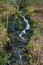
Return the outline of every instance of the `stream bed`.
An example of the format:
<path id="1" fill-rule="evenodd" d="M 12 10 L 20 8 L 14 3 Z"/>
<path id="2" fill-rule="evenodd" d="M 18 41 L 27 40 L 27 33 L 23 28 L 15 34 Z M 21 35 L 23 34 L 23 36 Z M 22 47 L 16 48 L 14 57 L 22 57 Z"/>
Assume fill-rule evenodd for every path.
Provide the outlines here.
<path id="1" fill-rule="evenodd" d="M 16 31 L 16 34 L 14 30 L 15 26 L 15 22 L 16 20 L 14 18 L 14 23 L 12 29 L 13 27 L 13 32 L 10 32 L 10 34 L 13 38 L 14 39 L 15 37 L 15 40 L 12 41 L 16 43 L 17 44 L 13 45 L 12 44 L 13 50 L 12 49 L 13 56 L 10 52 L 9 57 L 11 59 L 8 60 L 7 65 L 28 65 L 28 63 L 26 57 L 24 56 L 24 52 L 27 44 L 28 42 L 28 40 L 24 37 L 22 36 L 26 34 L 27 33 L 25 32 L 30 30 L 30 26 L 29 21 L 24 17 L 26 16 L 22 16 L 23 21 L 25 25 L 25 28 L 20 32 Z M 17 61 L 11 61 L 15 59 L 15 58 L 16 56 L 16 60 Z M 20 11 L 20 14 L 22 14 L 22 11 Z M 27 32 L 29 34 L 27 36 L 30 34 Z M 19 37 L 19 41 L 18 39 Z M 13 55 L 17 55 L 15 56 Z"/>

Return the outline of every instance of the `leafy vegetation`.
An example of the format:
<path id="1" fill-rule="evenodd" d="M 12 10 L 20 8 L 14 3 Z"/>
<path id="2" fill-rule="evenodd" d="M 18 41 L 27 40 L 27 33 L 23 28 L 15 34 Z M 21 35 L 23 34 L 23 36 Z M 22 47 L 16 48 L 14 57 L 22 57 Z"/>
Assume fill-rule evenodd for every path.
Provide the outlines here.
<path id="1" fill-rule="evenodd" d="M 0 57 L 0 64 L 2 65 L 6 65 L 6 64 L 8 60 L 8 55 L 4 52 L 2 53 L 0 53 L 1 54 L 2 54 Z"/>
<path id="2" fill-rule="evenodd" d="M 43 0 L 39 1 L 41 0 L 35 0 L 37 1 L 33 0 L 0 0 L 0 65 L 6 65 L 6 64 L 9 60 L 9 55 L 8 57 L 9 53 L 11 56 L 11 60 L 10 60 L 12 64 L 13 65 L 17 64 L 15 63 L 15 61 L 16 63 L 15 58 L 18 62 L 19 56 L 18 56 L 20 53 L 16 53 L 18 54 L 16 56 L 15 50 L 20 50 L 21 53 L 21 56 L 22 54 L 26 59 L 25 61 L 23 58 L 21 62 L 26 64 L 26 65 L 30 64 L 28 65 L 42 65 L 43 63 L 43 56 L 42 58 L 43 54 Z M 26 34 L 23 35 L 24 39 L 25 38 L 27 39 L 23 41 L 24 40 L 21 40 L 20 36 L 19 38 L 19 34 L 23 31 L 21 30 L 25 29 L 25 26 L 24 21 L 22 17 L 22 15 L 23 17 L 24 15 L 29 22 L 30 26 L 31 27 L 29 31 L 26 30 Z M 21 49 L 25 49 L 26 50 L 23 50 Z M 22 13 L 19 12 L 22 11 Z M 25 63 L 26 61 L 27 63 L 28 64 Z M 27 45 L 25 44 L 28 43 Z M 26 47 L 26 49 L 24 48 Z M 22 53 L 21 51 L 22 50 Z"/>

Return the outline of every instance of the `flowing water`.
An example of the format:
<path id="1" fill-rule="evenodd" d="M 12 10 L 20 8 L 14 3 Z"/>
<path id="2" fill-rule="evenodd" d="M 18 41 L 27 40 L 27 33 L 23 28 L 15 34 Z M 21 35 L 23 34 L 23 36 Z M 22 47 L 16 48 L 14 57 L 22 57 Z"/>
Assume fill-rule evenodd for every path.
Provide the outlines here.
<path id="1" fill-rule="evenodd" d="M 21 36 L 26 33 L 25 31 L 30 29 L 30 25 L 28 21 L 25 17 L 24 15 L 23 18 L 23 19 L 26 26 L 24 30 L 20 33 L 19 37 L 21 37 L 21 39 L 26 40 Z"/>
<path id="2" fill-rule="evenodd" d="M 26 16 L 22 16 L 22 17 L 24 21 L 25 26 L 26 26 L 24 30 L 19 34 L 19 37 L 23 40 L 24 40 L 26 39 L 22 37 L 24 36 L 21 35 L 26 34 L 26 30 L 29 30 L 30 29 L 30 25 L 28 21 L 25 17 Z M 19 55 L 19 59 L 15 62 L 18 63 L 21 65 L 23 65 L 22 60 L 23 57 L 22 56 L 21 51 L 17 50 L 19 51 L 14 51 Z M 21 11 L 20 12 L 21 14 Z M 22 48 L 22 50 L 23 50 L 23 49 Z"/>
<path id="3" fill-rule="evenodd" d="M 19 59 L 17 59 L 15 65 L 18 64 L 16 65 L 28 65 L 24 62 L 23 61 L 23 53 L 22 52 L 24 48 L 20 49 L 22 50 L 17 50 L 13 52 L 19 56 Z M 20 32 L 19 36 L 23 41 L 27 40 L 21 35 L 26 34 L 26 30 L 29 30 L 30 28 L 30 26 L 29 21 L 24 17 L 26 16 L 22 16 L 23 20 L 24 20 L 25 28 L 24 28 L 22 32 L 21 30 L 21 34 Z M 22 11 L 20 11 L 20 14 L 22 14 Z M 10 63 L 8 64 L 10 65 Z M 24 64 L 24 63 L 25 63 L 26 64 Z"/>

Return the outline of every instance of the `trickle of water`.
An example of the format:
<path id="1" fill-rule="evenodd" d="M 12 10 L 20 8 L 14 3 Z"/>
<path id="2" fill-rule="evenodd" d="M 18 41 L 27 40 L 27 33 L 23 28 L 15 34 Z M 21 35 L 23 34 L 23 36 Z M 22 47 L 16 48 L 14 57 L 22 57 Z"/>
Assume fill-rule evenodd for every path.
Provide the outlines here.
<path id="1" fill-rule="evenodd" d="M 23 19 L 26 26 L 23 30 L 19 35 L 19 36 L 23 41 L 23 42 L 27 40 L 22 36 L 22 35 L 26 33 L 27 32 L 25 31 L 30 29 L 30 25 L 28 21 L 25 17 L 26 16 L 22 16 Z M 23 61 L 23 54 L 21 54 L 23 50 L 25 50 L 23 46 L 22 50 L 17 50 L 13 52 L 19 56 L 19 57 L 16 61 L 17 64 L 21 65 L 25 65 Z M 11 65 L 9 61 L 8 61 L 7 65 Z M 15 24 L 15 18 L 14 20 L 14 26 Z M 20 11 L 20 15 L 22 12 L 23 11 Z M 26 41 L 25 43 L 27 44 Z M 14 27 L 13 26 L 13 28 L 14 28 Z M 14 32 L 14 29 L 13 30 Z M 11 55 L 10 54 L 10 56 L 11 56 Z"/>
<path id="2" fill-rule="evenodd" d="M 26 26 L 24 30 L 19 34 L 19 38 L 20 36 L 22 40 L 26 40 L 21 36 L 26 33 L 27 32 L 25 31 L 30 29 L 30 25 L 28 21 L 25 17 L 26 16 L 22 16 L 23 19 Z M 19 59 L 16 61 L 20 63 L 18 64 L 22 64 L 21 60 L 22 58 L 22 53 L 21 55 L 20 51 L 16 51 L 19 56 Z M 19 12 L 22 13 L 22 11 Z"/>
<path id="3" fill-rule="evenodd" d="M 26 16 L 22 16 L 23 19 L 26 26 L 24 30 L 19 34 L 19 37 L 21 37 L 21 39 L 26 40 L 21 36 L 26 33 L 25 31 L 30 29 L 30 25 L 28 21 L 25 17 Z M 22 13 L 22 11 L 19 12 Z"/>
<path id="4" fill-rule="evenodd" d="M 19 36 L 20 38 L 21 36 L 21 39 L 25 40 L 22 36 L 24 33 L 25 35 L 25 29 L 24 29 Z"/>
<path id="5" fill-rule="evenodd" d="M 17 63 L 21 64 L 22 56 L 21 51 L 17 50 L 19 51 L 15 51 L 16 55 L 17 53 L 19 57 L 19 59 L 17 59 L 16 63 Z"/>

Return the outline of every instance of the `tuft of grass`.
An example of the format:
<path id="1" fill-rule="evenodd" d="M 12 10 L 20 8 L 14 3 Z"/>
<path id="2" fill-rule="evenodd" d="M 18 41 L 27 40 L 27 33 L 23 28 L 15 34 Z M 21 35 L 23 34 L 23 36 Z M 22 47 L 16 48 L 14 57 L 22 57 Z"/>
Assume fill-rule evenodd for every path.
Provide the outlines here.
<path id="1" fill-rule="evenodd" d="M 0 59 L 0 65 L 6 65 L 6 64 L 8 60 L 8 53 L 7 55 L 4 51 L 2 54 L 1 52 Z"/>

